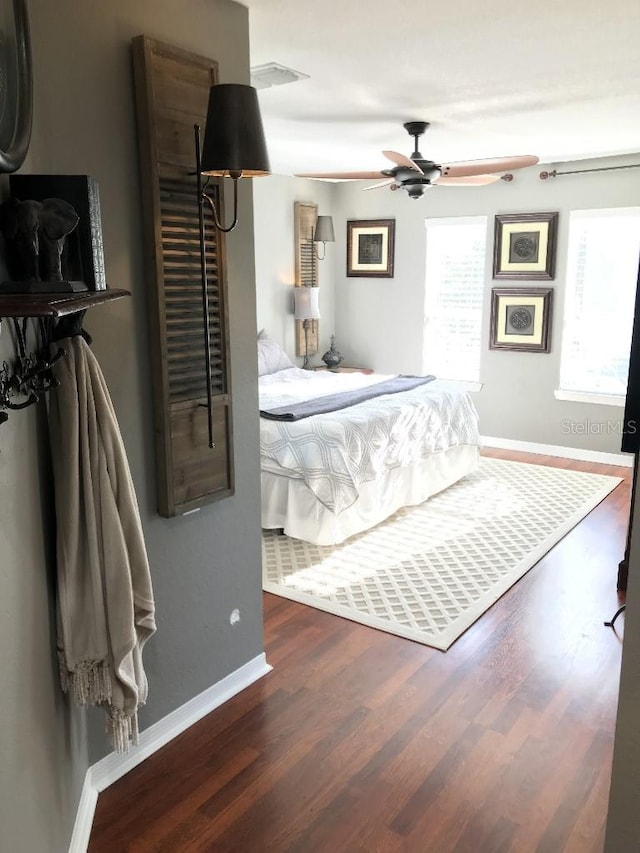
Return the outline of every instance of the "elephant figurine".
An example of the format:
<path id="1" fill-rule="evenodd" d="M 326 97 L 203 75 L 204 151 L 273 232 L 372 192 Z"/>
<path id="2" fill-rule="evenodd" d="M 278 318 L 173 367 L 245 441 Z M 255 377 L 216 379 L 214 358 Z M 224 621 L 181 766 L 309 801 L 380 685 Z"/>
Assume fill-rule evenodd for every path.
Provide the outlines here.
<path id="1" fill-rule="evenodd" d="M 77 226 L 79 217 L 72 205 L 61 199 L 49 198 L 42 201 L 30 200 L 21 200 L 11 197 L 0 205 L 0 230 L 4 236 L 7 250 L 6 260 L 9 273 L 15 281 L 63 281 L 62 256 L 66 238 Z"/>

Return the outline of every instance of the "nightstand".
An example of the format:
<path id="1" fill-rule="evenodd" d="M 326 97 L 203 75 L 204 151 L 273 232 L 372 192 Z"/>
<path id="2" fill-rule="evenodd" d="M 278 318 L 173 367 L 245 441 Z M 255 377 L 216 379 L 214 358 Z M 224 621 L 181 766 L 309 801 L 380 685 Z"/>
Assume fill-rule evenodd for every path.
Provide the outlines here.
<path id="1" fill-rule="evenodd" d="M 329 368 L 323 365 L 312 368 L 316 371 L 329 371 L 335 373 L 360 373 L 368 375 L 374 372 L 371 368 L 347 366 L 340 366 L 333 368 Z"/>

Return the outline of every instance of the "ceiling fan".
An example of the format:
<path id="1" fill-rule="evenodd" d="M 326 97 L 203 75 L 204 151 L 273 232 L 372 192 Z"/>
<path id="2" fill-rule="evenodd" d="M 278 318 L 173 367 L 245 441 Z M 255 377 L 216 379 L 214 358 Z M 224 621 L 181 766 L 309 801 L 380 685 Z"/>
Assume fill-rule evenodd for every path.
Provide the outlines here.
<path id="1" fill-rule="evenodd" d="M 494 173 L 510 171 L 538 163 L 538 156 L 526 155 L 444 164 L 439 164 L 424 158 L 418 149 L 418 141 L 430 124 L 424 121 L 410 121 L 403 124 L 410 136 L 414 137 L 414 150 L 410 158 L 398 152 L 386 150 L 382 154 L 397 165 L 377 172 L 373 171 L 322 173 L 305 173 L 296 175 L 302 177 L 351 180 L 386 178 L 382 182 L 366 188 L 367 190 L 388 187 L 392 190 L 405 189 L 410 197 L 415 199 L 420 198 L 428 187 L 436 185 L 459 186 L 483 186 L 500 180 L 500 176 Z"/>

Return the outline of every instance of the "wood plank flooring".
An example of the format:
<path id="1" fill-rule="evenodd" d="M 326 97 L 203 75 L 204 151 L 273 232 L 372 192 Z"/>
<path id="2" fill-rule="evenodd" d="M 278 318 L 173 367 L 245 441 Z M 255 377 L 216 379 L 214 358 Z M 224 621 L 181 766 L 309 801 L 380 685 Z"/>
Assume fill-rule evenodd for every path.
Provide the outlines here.
<path id="1" fill-rule="evenodd" d="M 511 452 L 486 451 L 489 456 L 625 476 L 625 481 L 458 640 L 443 653 L 271 595 L 265 595 L 265 648 L 275 671 L 214 712 L 100 794 L 89 850 L 93 853 L 193 853 L 197 852 L 276 853 L 508 853 L 601 853 L 603 848 L 624 616 L 613 630 L 602 625 L 617 609 L 616 568 L 625 550 L 631 470 Z"/>

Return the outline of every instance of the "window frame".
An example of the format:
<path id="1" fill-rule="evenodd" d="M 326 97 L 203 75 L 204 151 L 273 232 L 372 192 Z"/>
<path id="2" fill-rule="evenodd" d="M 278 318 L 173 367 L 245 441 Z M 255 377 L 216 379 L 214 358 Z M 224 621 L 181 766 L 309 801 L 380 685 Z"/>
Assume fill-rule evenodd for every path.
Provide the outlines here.
<path id="1" fill-rule="evenodd" d="M 558 386 L 554 391 L 555 399 L 563 401 L 620 407 L 624 407 L 627 393 L 614 394 L 599 390 L 591 391 L 562 387 L 562 366 L 563 352 L 567 327 L 567 310 L 570 298 L 574 298 L 575 290 L 570 291 L 569 282 L 569 276 L 572 266 L 576 261 L 570 257 L 571 241 L 571 220 L 602 219 L 624 216 L 625 212 L 629 213 L 640 222 L 640 206 L 625 205 L 618 207 L 594 208 L 570 210 L 569 215 L 569 228 L 567 238 L 567 245 L 566 258 L 567 268 L 563 298 L 563 324 L 560 345 L 560 352 L 558 368 Z M 633 277 L 634 299 L 635 305 L 635 290 L 637 282 L 637 272 Z"/>

